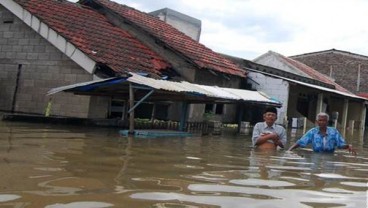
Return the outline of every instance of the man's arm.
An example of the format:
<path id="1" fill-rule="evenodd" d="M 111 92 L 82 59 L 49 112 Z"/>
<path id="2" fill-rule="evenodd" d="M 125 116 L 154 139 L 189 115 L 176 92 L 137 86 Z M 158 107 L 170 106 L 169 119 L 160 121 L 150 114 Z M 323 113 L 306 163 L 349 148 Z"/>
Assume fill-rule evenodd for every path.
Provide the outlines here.
<path id="1" fill-rule="evenodd" d="M 277 144 L 279 140 L 279 138 L 277 134 L 275 133 L 267 133 L 265 134 L 260 134 L 260 135 L 257 139 L 255 143 L 255 145 L 260 145 L 266 142 L 268 141 L 266 140 L 273 140 L 275 144 Z"/>
<path id="2" fill-rule="evenodd" d="M 296 148 L 300 147 L 304 147 L 308 145 L 308 144 L 312 142 L 313 133 L 313 129 L 310 130 L 306 133 L 298 140 L 297 139 L 296 143 L 291 146 L 288 150 L 289 151 L 291 151 Z"/>
<path id="3" fill-rule="evenodd" d="M 294 149 L 299 147 L 299 144 L 297 143 L 293 144 L 288 150 L 288 151 L 292 151 Z"/>
<path id="4" fill-rule="evenodd" d="M 274 143 L 276 144 L 282 148 L 284 148 L 284 145 L 286 145 L 287 139 L 286 131 L 282 126 L 282 130 L 280 134 L 281 135 L 278 135 L 277 141 Z"/>
<path id="5" fill-rule="evenodd" d="M 347 149 L 349 152 L 350 153 L 353 155 L 357 155 L 356 151 L 354 150 L 352 145 L 350 143 L 349 145 L 347 144 L 343 146 L 342 145 L 341 149 Z"/>
<path id="6" fill-rule="evenodd" d="M 343 137 L 339 132 L 340 131 L 336 130 L 337 140 L 338 147 L 341 149 L 347 149 L 351 154 L 355 155 L 357 154 L 355 150 L 354 150 L 352 145 L 350 144 L 346 144 L 346 140 Z"/>

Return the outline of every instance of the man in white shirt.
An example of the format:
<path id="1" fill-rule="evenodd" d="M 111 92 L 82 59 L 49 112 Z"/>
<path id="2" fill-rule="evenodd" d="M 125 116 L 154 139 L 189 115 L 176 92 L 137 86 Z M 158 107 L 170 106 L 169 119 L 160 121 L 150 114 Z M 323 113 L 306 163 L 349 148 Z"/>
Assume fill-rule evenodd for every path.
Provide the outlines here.
<path id="1" fill-rule="evenodd" d="M 253 146 L 258 148 L 259 149 L 276 149 L 279 145 L 279 147 L 283 148 L 286 143 L 287 139 L 285 128 L 280 125 L 274 124 L 277 119 L 277 109 L 274 107 L 267 107 L 263 115 L 264 122 L 260 122 L 255 125 L 253 129 L 253 133 L 252 138 Z"/>

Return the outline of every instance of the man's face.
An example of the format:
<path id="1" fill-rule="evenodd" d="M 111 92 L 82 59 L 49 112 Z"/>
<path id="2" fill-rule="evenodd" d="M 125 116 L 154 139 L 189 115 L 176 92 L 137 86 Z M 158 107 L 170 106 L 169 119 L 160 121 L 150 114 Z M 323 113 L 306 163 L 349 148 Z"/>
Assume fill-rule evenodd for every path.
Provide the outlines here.
<path id="1" fill-rule="evenodd" d="M 316 119 L 318 120 L 316 121 L 319 127 L 327 127 L 328 121 L 327 122 L 327 117 L 325 116 L 320 116 Z"/>
<path id="2" fill-rule="evenodd" d="M 267 112 L 263 114 L 264 121 L 268 124 L 272 124 L 276 121 L 277 117 L 277 114 L 271 112 Z"/>

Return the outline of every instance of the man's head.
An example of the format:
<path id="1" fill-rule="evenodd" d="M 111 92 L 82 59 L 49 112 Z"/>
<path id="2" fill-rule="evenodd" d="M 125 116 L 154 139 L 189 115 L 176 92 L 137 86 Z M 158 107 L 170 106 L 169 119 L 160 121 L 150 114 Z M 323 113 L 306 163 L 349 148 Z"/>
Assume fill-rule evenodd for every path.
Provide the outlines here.
<path id="1" fill-rule="evenodd" d="M 273 125 L 277 118 L 277 109 L 274 107 L 267 107 L 264 112 L 263 117 L 264 121 L 270 126 Z"/>
<path id="2" fill-rule="evenodd" d="M 327 113 L 321 112 L 322 113 L 318 113 L 316 117 L 316 121 L 318 125 L 318 126 L 323 128 L 327 127 L 329 119 L 329 115 Z"/>

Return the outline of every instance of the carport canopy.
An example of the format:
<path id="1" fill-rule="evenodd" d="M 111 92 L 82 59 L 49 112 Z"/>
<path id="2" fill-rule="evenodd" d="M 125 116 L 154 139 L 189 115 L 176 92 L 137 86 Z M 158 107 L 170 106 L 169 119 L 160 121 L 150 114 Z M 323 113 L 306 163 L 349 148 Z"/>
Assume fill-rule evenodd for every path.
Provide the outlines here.
<path id="1" fill-rule="evenodd" d="M 268 96 L 264 92 L 240 89 L 195 84 L 183 81 L 179 82 L 164 80 L 159 80 L 147 77 L 135 73 L 131 73 L 126 77 L 116 77 L 80 83 L 54 88 L 48 91 L 48 96 L 60 92 L 71 92 L 75 94 L 82 95 L 111 96 L 129 98 L 129 89 L 131 86 L 134 90 L 134 98 L 150 102 L 161 101 L 174 101 L 190 103 L 242 103 L 263 105 L 281 107 L 282 103 L 275 99 Z"/>

